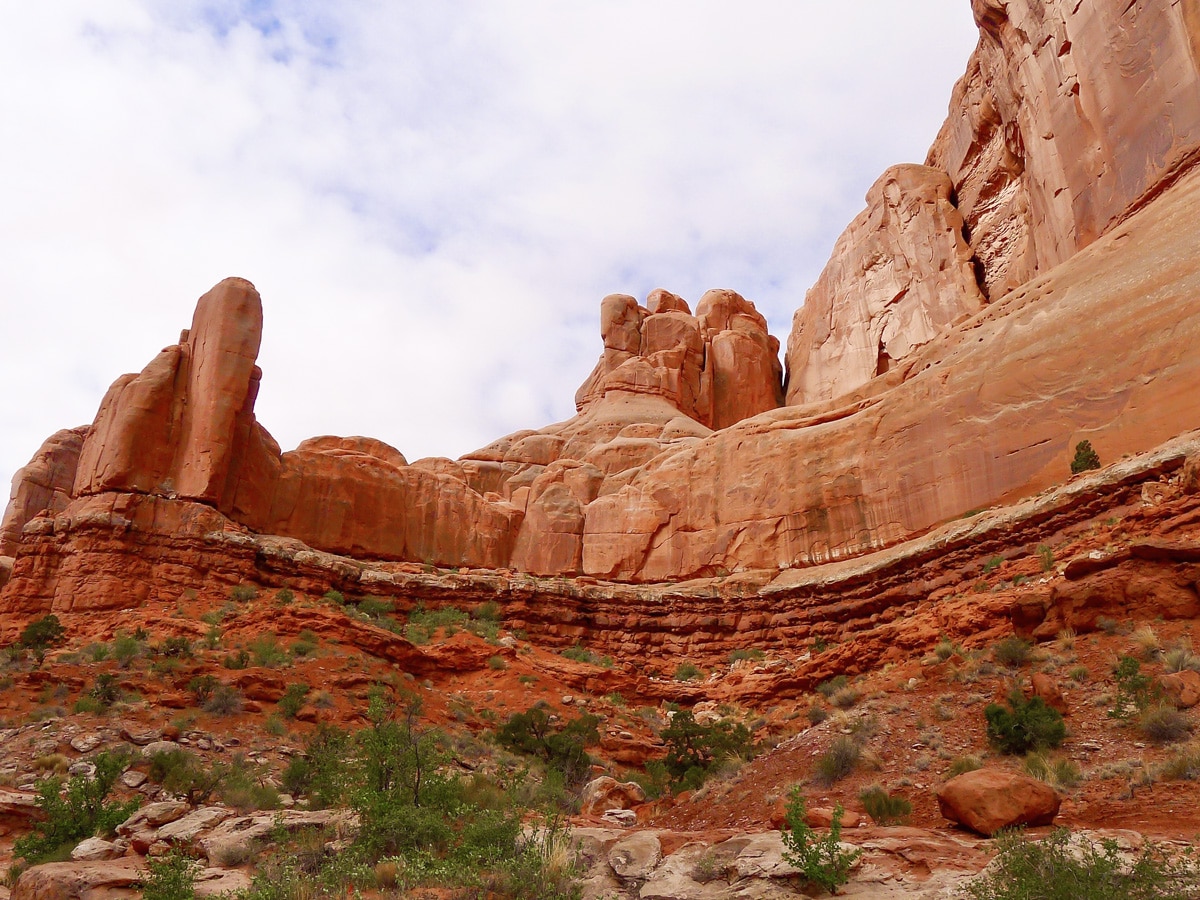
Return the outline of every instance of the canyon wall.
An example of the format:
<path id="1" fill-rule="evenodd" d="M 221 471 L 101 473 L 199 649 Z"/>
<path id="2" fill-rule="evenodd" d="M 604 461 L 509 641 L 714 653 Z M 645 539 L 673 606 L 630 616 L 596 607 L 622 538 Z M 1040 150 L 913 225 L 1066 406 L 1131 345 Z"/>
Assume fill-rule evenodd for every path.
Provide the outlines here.
<path id="1" fill-rule="evenodd" d="M 867 209 L 850 224 L 794 321 L 783 382 L 777 343 L 751 302 L 729 290 L 708 291 L 695 307 L 663 289 L 645 299 L 613 294 L 601 302 L 602 357 L 576 395 L 578 414 L 567 421 L 506 436 L 460 459 L 409 460 L 382 441 L 358 437 L 315 437 L 285 454 L 254 416 L 263 304 L 250 282 L 229 278 L 200 299 L 191 327 L 138 374 L 117 379 L 90 428 L 57 434 L 18 476 L 0 534 L 0 556 L 15 557 L 0 609 L 31 609 L 29 596 L 64 598 L 53 584 L 72 545 L 53 536 L 91 520 L 119 523 L 133 497 L 140 512 L 115 534 L 112 553 L 135 552 L 140 533 L 177 527 L 277 535 L 344 556 L 632 581 L 664 581 L 821 564 L 895 543 L 973 509 L 1035 493 L 1066 478 L 1074 442 L 1087 437 L 1107 462 L 1199 426 L 1200 344 L 1200 168 L 1199 0 L 1160 2 L 974 0 L 981 37 L 925 165 L 890 167 L 867 193 Z"/>

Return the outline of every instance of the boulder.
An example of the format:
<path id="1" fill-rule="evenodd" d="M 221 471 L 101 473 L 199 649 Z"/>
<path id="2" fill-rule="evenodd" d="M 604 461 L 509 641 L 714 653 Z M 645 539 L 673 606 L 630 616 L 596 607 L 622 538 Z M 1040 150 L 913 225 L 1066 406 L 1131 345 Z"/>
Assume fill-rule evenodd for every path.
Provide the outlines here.
<path id="1" fill-rule="evenodd" d="M 1164 691 L 1177 708 L 1191 708 L 1200 703 L 1200 673 L 1189 669 L 1176 673 L 1161 675 L 1160 682 Z"/>
<path id="2" fill-rule="evenodd" d="M 114 842 L 95 837 L 91 837 L 81 842 L 71 851 L 71 859 L 75 861 L 95 861 L 116 859 L 123 855 L 128 846 L 127 842 L 120 841 Z"/>
<path id="3" fill-rule="evenodd" d="M 662 849 L 659 839 L 653 832 L 640 831 L 621 838 L 608 851 L 607 860 L 614 873 L 623 880 L 632 881 L 646 879 L 663 859 Z"/>
<path id="4" fill-rule="evenodd" d="M 1023 775 L 990 768 L 983 768 L 960 775 L 947 781 L 936 793 L 942 816 L 988 837 L 1005 828 L 1052 824 L 1062 800 L 1055 790 L 1045 783 Z"/>
<path id="5" fill-rule="evenodd" d="M 634 782 L 620 783 L 610 776 L 601 776 L 591 781 L 584 787 L 581 797 L 581 815 L 599 815 L 611 810 L 629 810 L 646 801 L 646 795 L 641 786 Z"/>
<path id="6" fill-rule="evenodd" d="M 113 892 L 138 888 L 148 873 L 141 860 L 124 859 L 108 861 L 77 861 L 48 863 L 32 867 L 21 874 L 12 890 L 11 900 L 77 900 L 90 897 L 113 896 Z"/>

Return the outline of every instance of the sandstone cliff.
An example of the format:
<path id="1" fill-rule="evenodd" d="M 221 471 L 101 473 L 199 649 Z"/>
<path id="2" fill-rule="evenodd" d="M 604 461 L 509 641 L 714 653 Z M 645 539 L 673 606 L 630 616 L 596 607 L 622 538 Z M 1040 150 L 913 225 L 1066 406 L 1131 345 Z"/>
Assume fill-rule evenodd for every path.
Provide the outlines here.
<path id="1" fill-rule="evenodd" d="M 191 328 L 142 370 L 115 382 L 89 430 L 56 436 L 18 478 L 0 536 L 0 555 L 16 557 L 5 603 L 19 591 L 58 597 L 51 582 L 70 567 L 45 540 L 29 559 L 21 533 L 47 535 L 89 519 L 115 522 L 122 553 L 135 552 L 140 534 L 180 527 L 279 535 L 323 551 L 364 558 L 636 581 L 664 581 L 820 564 L 890 545 L 979 507 L 1031 494 L 1065 479 L 1073 443 L 1087 436 L 1107 462 L 1200 426 L 1200 366 L 1191 350 L 1200 338 L 1200 239 L 1193 223 L 1200 201 L 1197 3 L 975 1 L 981 38 L 925 166 L 893 166 L 868 191 L 867 209 L 850 224 L 796 319 L 788 350 L 787 408 L 775 341 L 753 304 L 730 290 L 708 291 L 696 307 L 662 289 L 645 300 L 615 294 L 601 301 L 602 359 L 576 395 L 578 416 L 507 436 L 461 459 L 406 460 L 400 451 L 370 438 L 321 437 L 284 454 L 254 415 L 263 306 L 251 283 L 229 278 L 200 299 Z"/>

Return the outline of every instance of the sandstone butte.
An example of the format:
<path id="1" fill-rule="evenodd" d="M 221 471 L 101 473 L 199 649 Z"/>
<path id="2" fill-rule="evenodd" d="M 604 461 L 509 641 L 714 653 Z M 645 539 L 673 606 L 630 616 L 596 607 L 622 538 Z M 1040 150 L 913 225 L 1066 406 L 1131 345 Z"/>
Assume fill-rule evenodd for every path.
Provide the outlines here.
<path id="1" fill-rule="evenodd" d="M 54 434 L 16 477 L 0 535 L 1 616 L 25 618 L 43 611 L 98 608 L 152 593 L 154 579 L 209 572 L 216 548 L 270 534 L 292 547 L 355 558 L 640 583 L 819 567 L 896 545 L 979 508 L 1028 498 L 1065 481 L 1075 442 L 1087 438 L 1106 462 L 1149 450 L 1200 425 L 1200 228 L 1200 7 L 1193 1 L 972 0 L 980 37 L 924 165 L 897 165 L 881 175 L 795 317 L 782 370 L 778 343 L 751 302 L 730 290 L 708 291 L 695 306 L 662 289 L 644 300 L 616 294 L 601 301 L 602 356 L 576 396 L 578 415 L 564 422 L 510 435 L 462 458 L 413 461 L 379 439 L 318 436 L 284 453 L 254 414 L 264 309 L 249 281 L 228 278 L 200 298 L 190 327 L 136 375 L 121 376 L 110 388 L 92 425 Z M 140 560 L 150 584 L 131 587 L 121 568 L 157 540 L 156 556 Z"/>

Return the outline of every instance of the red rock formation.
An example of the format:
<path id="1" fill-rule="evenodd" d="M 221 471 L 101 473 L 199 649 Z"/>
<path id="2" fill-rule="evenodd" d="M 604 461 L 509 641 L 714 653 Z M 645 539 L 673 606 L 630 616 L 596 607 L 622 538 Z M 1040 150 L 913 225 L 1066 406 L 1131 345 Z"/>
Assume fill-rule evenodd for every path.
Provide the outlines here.
<path id="1" fill-rule="evenodd" d="M 1019 0 L 972 0 L 981 40 L 952 96 L 949 115 L 926 161 L 950 174 L 987 295 L 995 298 L 1062 262 L 1103 233 L 1163 178 L 1194 157 L 1200 142 L 1200 16 L 1193 2 L 1163 3 L 1150 0 L 1080 2 Z"/>
<path id="2" fill-rule="evenodd" d="M 694 317 L 683 299 L 660 289 L 650 294 L 644 309 L 629 295 L 608 295 L 601 304 L 601 329 L 605 350 L 596 367 L 576 394 L 576 407 L 581 413 L 611 392 L 638 393 L 662 397 L 687 416 L 716 430 L 782 404 L 782 371 L 778 360 L 779 342 L 768 333 L 766 321 L 750 302 L 730 290 L 710 290 L 702 297 Z"/>
<path id="3" fill-rule="evenodd" d="M 13 476 L 10 499 L 0 525 L 0 556 L 12 556 L 21 542 L 22 530 L 27 522 L 45 511 L 55 513 L 65 509 L 71 498 L 79 456 L 87 429 L 81 427 L 59 431 L 44 442 L 30 462 Z"/>
<path id="4" fill-rule="evenodd" d="M 1193 225 L 1200 204 L 1200 171 L 1195 171 L 1109 234 L 1043 277 L 932 341 L 891 372 L 832 404 L 769 411 L 648 464 L 619 491 L 601 495 L 585 512 L 583 570 L 593 576 L 656 581 L 749 568 L 807 565 L 861 554 L 1003 499 L 1033 494 L 1067 477 L 1073 443 L 1087 436 L 1105 461 L 1153 447 L 1182 431 L 1200 427 L 1200 411 L 1193 399 L 1200 387 L 1200 360 L 1190 350 L 1200 339 L 1200 234 Z"/>
<path id="5" fill-rule="evenodd" d="M 832 258 L 796 314 L 788 344 L 787 404 L 798 405 L 838 397 L 882 374 L 955 323 L 982 309 L 984 300 L 977 287 L 970 250 L 963 237 L 963 219 L 951 201 L 952 183 L 944 171 L 906 164 L 888 169 L 867 193 L 867 209 L 856 218 L 836 242 Z"/>

